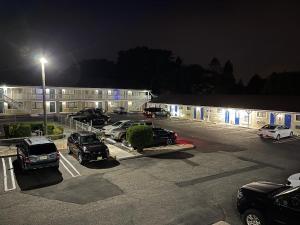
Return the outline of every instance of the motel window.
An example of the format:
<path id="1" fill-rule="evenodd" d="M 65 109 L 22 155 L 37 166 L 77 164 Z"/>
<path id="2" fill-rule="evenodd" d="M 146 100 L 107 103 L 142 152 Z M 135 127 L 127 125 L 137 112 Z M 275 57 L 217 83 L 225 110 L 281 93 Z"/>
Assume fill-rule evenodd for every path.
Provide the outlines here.
<path id="1" fill-rule="evenodd" d="M 191 107 L 189 106 L 186 107 L 187 110 L 191 110 Z"/>
<path id="2" fill-rule="evenodd" d="M 266 117 L 266 112 L 257 112 L 257 117 L 264 118 L 262 117 Z"/>
<path id="3" fill-rule="evenodd" d="M 296 116 L 296 121 L 300 121 L 300 114 L 299 114 L 297 115 Z"/>
<path id="4" fill-rule="evenodd" d="M 66 104 L 66 108 L 77 108 L 78 106 L 77 102 L 67 102 Z"/>
<path id="5" fill-rule="evenodd" d="M 40 94 L 39 95 L 43 93 L 43 90 L 39 88 L 36 88 L 35 91 L 36 94 Z"/>
<path id="6" fill-rule="evenodd" d="M 86 102 L 84 103 L 86 108 L 94 108 L 95 106 L 95 102 Z"/>
<path id="7" fill-rule="evenodd" d="M 74 90 L 72 89 L 66 89 L 65 92 L 65 94 L 74 94 Z"/>
<path id="8" fill-rule="evenodd" d="M 217 113 L 221 113 L 222 112 L 222 108 L 217 108 Z"/>
<path id="9" fill-rule="evenodd" d="M 39 109 L 43 108 L 43 103 L 41 102 L 33 102 L 32 104 L 32 108 L 35 109 Z"/>
<path id="10" fill-rule="evenodd" d="M 296 125 L 295 127 L 296 129 L 300 129 L 300 125 Z"/>

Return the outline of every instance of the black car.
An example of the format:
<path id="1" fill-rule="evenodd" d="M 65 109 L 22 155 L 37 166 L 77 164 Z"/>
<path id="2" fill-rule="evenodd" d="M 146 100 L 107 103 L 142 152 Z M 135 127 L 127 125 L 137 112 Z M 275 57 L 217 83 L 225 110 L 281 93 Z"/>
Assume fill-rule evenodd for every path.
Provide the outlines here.
<path id="1" fill-rule="evenodd" d="M 156 117 L 170 117 L 170 112 L 165 110 L 165 109 L 154 107 L 148 107 L 150 108 L 145 108 L 143 112 L 144 116 L 149 117 L 155 118 Z"/>
<path id="2" fill-rule="evenodd" d="M 245 225 L 273 225 L 277 224 L 296 225 L 300 225 L 300 187 L 293 188 L 287 185 L 279 184 L 268 182 L 255 182 L 245 185 L 238 190 L 237 199 L 237 208 Z"/>
<path id="3" fill-rule="evenodd" d="M 110 117 L 106 115 L 102 114 L 85 114 L 87 115 L 73 116 L 73 119 L 83 123 L 92 123 L 92 125 L 102 125 L 106 124 L 110 121 Z"/>
<path id="4" fill-rule="evenodd" d="M 87 131 L 79 131 L 81 132 L 72 133 L 68 139 L 67 143 L 68 153 L 69 154 L 75 154 L 77 157 L 80 164 L 83 164 L 87 162 L 93 160 L 97 160 L 99 156 L 103 159 L 108 159 L 109 157 L 109 150 L 107 146 L 101 141 L 98 139 L 95 133 Z"/>
<path id="5" fill-rule="evenodd" d="M 153 144 L 154 146 L 167 145 L 175 144 L 176 142 L 177 137 L 177 133 L 176 133 L 172 131 L 161 128 L 152 128 L 153 132 Z"/>
<path id="6" fill-rule="evenodd" d="M 60 156 L 58 151 L 53 141 L 45 137 L 37 137 L 25 138 L 21 143 L 17 145 L 17 159 L 22 170 L 26 170 L 50 167 L 57 169 L 59 168 L 59 162 Z"/>

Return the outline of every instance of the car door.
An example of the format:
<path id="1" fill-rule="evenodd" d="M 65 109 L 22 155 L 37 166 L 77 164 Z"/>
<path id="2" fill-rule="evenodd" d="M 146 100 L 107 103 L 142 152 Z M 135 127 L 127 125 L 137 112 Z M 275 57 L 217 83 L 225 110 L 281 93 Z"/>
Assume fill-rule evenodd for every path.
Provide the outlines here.
<path id="1" fill-rule="evenodd" d="M 279 198 L 275 200 L 275 205 L 274 210 L 271 215 L 277 223 L 282 224 L 293 225 L 297 225 L 299 224 L 300 212 L 300 193 L 298 192 L 299 193 L 294 193 L 279 197 Z"/>
<path id="2" fill-rule="evenodd" d="M 79 141 L 80 135 L 76 133 L 75 133 L 71 136 L 73 140 L 72 141 L 72 151 L 77 154 L 79 150 Z"/>

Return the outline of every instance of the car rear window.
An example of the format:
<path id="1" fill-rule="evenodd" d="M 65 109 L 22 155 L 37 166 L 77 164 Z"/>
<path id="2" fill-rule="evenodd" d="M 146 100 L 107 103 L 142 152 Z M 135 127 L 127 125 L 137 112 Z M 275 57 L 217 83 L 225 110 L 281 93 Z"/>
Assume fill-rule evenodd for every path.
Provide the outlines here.
<path id="1" fill-rule="evenodd" d="M 97 135 L 89 135 L 87 136 L 83 136 L 81 137 L 81 141 L 79 141 L 83 144 L 96 144 L 100 143 L 99 139 L 95 136 Z"/>
<path id="2" fill-rule="evenodd" d="M 278 126 L 272 125 L 266 125 L 262 127 L 265 129 L 272 129 L 272 130 L 276 128 Z"/>
<path id="3" fill-rule="evenodd" d="M 57 151 L 55 144 L 51 143 L 49 143 L 45 144 L 33 145 L 29 147 L 29 154 L 32 155 L 36 155 L 49 154 Z"/>

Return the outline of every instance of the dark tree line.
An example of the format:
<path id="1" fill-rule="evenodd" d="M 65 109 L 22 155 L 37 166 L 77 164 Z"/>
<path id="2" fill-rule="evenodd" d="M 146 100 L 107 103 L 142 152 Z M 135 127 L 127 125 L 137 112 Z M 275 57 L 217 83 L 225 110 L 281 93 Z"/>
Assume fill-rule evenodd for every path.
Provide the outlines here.
<path id="1" fill-rule="evenodd" d="M 181 58 L 174 55 L 172 51 L 159 49 L 153 49 L 145 47 L 137 47 L 131 49 L 119 52 L 116 62 L 105 59 L 95 59 L 85 60 L 73 65 L 62 73 L 51 80 L 52 75 L 47 77 L 47 85 L 66 86 L 105 87 L 112 88 L 114 87 L 127 88 L 151 89 L 154 93 L 160 94 L 165 92 L 169 93 L 196 94 L 259 94 L 300 95 L 300 72 L 295 72 L 273 73 L 265 79 L 256 74 L 250 80 L 246 86 L 241 80 L 236 80 L 234 74 L 235 74 L 234 67 L 230 60 L 222 64 L 215 56 L 207 66 L 203 66 L 196 64 L 188 65 L 184 64 Z M 23 76 L 24 78 L 23 83 L 29 86 L 27 76 Z M 22 79 L 18 79 L 17 85 L 22 83 Z M 39 85 L 40 81 L 36 79 L 39 83 L 34 85 Z"/>

